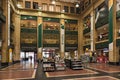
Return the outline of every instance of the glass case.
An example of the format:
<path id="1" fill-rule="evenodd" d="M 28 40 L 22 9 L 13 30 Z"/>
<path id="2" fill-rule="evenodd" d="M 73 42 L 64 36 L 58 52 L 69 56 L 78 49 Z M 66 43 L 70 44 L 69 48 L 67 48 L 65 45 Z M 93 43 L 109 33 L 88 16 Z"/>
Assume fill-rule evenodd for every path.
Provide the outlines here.
<path id="1" fill-rule="evenodd" d="M 43 60 L 43 71 L 54 71 L 55 69 L 55 62 L 54 58 L 55 54 L 55 49 L 49 49 L 51 48 L 46 49 L 48 48 L 43 48 L 42 54 Z"/>

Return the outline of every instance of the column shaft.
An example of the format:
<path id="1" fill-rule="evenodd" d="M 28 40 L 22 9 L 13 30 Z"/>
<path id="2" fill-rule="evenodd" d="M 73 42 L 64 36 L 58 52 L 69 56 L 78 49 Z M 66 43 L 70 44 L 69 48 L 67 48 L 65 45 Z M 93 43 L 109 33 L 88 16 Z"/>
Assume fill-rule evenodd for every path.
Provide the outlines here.
<path id="1" fill-rule="evenodd" d="M 64 26 L 65 22 L 64 24 L 64 19 L 61 19 L 60 24 L 61 22 L 60 31 L 60 52 L 61 58 L 64 58 L 65 52 L 65 48 L 64 50 L 65 46 L 65 30 L 64 32 L 65 28 Z"/>
<path id="2" fill-rule="evenodd" d="M 13 16 L 14 20 L 13 22 L 15 23 L 13 23 L 15 27 L 15 28 L 14 32 L 15 30 L 14 35 L 14 40 L 15 44 L 14 51 L 14 59 L 15 61 L 19 61 L 20 59 L 20 30 L 21 32 L 20 28 L 21 30 L 20 25 L 20 15 L 19 15 L 15 13 L 14 14 Z"/>
<path id="3" fill-rule="evenodd" d="M 3 38 L 2 45 L 2 63 L 4 63 L 8 62 L 8 0 L 4 0 L 3 3 L 5 5 L 2 6 L 4 11 L 4 13 L 3 13 L 6 17 L 6 23 L 2 25 L 2 40 Z"/>
<path id="4" fill-rule="evenodd" d="M 83 25 L 81 17 L 78 23 L 78 56 L 80 57 L 81 54 L 83 54 Z"/>
<path id="5" fill-rule="evenodd" d="M 116 41 L 117 37 L 117 33 L 116 28 L 117 30 L 116 25 L 116 0 L 109 0 L 109 4 L 108 2 L 109 6 L 109 62 L 113 64 L 119 62 L 119 53 L 117 52 Z"/>
<path id="6" fill-rule="evenodd" d="M 37 36 L 38 40 L 37 38 L 38 42 L 37 40 L 38 44 L 38 46 L 37 44 L 38 48 L 37 59 L 42 59 L 42 51 L 43 43 L 42 45 L 43 41 L 42 42 L 43 34 L 43 30 L 42 26 L 43 28 L 42 23 L 42 17 L 38 17 L 37 24 L 38 24 L 37 31 Z"/>

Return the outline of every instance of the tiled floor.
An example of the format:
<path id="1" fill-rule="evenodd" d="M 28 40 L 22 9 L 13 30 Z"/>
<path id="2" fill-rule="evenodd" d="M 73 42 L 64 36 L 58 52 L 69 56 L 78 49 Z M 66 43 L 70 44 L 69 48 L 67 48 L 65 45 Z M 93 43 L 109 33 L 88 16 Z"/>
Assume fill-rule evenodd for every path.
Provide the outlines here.
<path id="1" fill-rule="evenodd" d="M 19 63 L 12 65 L 9 66 L 0 70 L 0 80 L 9 80 L 12 79 L 10 80 L 21 79 L 34 79 L 35 77 L 36 70 L 37 64 L 38 63 L 24 62 L 26 63 L 23 62 L 21 63 Z"/>
<path id="2" fill-rule="evenodd" d="M 3 79 L 23 79 L 30 78 L 34 78 L 33 74 L 34 76 L 34 71 L 36 70 L 32 69 L 30 70 L 19 70 L 5 71 L 1 71 L 0 74 L 0 80 Z"/>

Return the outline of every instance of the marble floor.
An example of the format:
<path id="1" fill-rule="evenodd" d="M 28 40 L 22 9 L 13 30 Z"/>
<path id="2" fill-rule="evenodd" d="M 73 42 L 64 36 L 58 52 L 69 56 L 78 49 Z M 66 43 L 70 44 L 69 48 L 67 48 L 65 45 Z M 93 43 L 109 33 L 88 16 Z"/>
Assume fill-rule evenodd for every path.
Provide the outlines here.
<path id="1" fill-rule="evenodd" d="M 1 69 L 0 70 L 0 80 L 15 80 L 18 79 L 16 80 L 21 79 L 34 79 L 35 77 L 37 67 L 37 63 L 33 63 L 33 62 L 26 61 L 26 62 L 17 63 L 12 65 L 9 65 L 8 67 Z"/>

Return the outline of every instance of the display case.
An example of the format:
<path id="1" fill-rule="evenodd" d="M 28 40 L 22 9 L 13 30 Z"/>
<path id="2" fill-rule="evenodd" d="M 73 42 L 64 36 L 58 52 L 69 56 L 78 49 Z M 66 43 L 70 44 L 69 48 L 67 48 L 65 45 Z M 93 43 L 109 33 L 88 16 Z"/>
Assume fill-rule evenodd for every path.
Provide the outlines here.
<path id="1" fill-rule="evenodd" d="M 55 69 L 55 62 L 53 62 L 45 61 L 47 62 L 43 61 L 43 71 L 47 72 L 48 71 L 54 71 Z"/>
<path id="2" fill-rule="evenodd" d="M 71 60 L 69 59 L 65 59 L 65 64 L 67 68 L 71 68 Z"/>
<path id="3" fill-rule="evenodd" d="M 58 53 L 56 53 L 54 58 L 55 60 L 55 66 L 56 70 L 65 70 L 65 66 L 66 68 L 65 64 L 64 59 L 60 57 L 60 54 Z"/>
<path id="4" fill-rule="evenodd" d="M 83 69 L 82 62 L 79 60 L 71 60 L 71 69 L 77 70 L 78 69 Z"/>
<path id="5" fill-rule="evenodd" d="M 58 61 L 57 62 L 56 60 L 55 65 L 56 70 L 65 70 L 66 66 L 64 61 L 62 60 Z"/>
<path id="6" fill-rule="evenodd" d="M 43 64 L 42 63 L 43 67 L 43 71 L 47 72 L 48 71 L 54 71 L 55 69 L 55 60 L 54 59 L 55 49 L 51 49 L 53 48 L 49 49 L 51 48 L 43 48 L 42 52 Z"/>
<path id="7" fill-rule="evenodd" d="M 82 62 L 79 60 L 75 60 L 65 59 L 65 61 L 66 67 L 67 67 L 74 70 L 83 69 Z"/>

